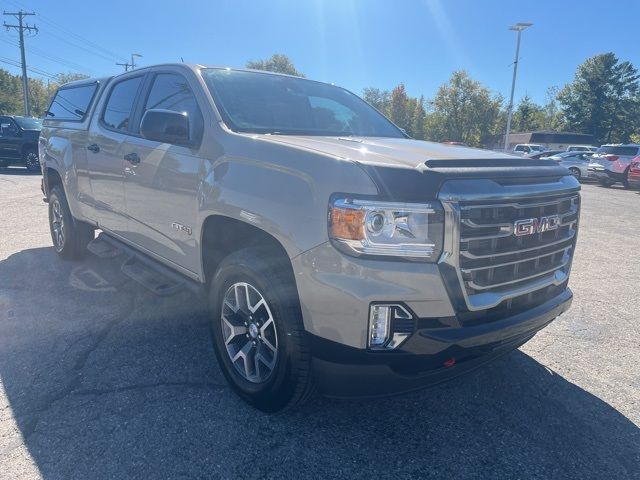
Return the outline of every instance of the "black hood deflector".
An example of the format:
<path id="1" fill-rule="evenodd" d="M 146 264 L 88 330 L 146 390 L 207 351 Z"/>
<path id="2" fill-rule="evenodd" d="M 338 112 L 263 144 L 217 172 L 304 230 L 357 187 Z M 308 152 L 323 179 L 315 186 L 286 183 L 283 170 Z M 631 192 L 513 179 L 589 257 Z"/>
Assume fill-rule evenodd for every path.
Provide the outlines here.
<path id="1" fill-rule="evenodd" d="M 499 159 L 428 160 L 416 168 L 402 168 L 391 166 L 357 163 L 371 178 L 378 188 L 380 197 L 388 201 L 417 202 L 435 200 L 443 183 L 449 180 L 460 179 L 487 179 L 501 182 L 530 184 L 534 182 L 548 182 L 570 174 L 566 168 L 559 166 L 554 160 L 536 160 L 513 158 Z"/>

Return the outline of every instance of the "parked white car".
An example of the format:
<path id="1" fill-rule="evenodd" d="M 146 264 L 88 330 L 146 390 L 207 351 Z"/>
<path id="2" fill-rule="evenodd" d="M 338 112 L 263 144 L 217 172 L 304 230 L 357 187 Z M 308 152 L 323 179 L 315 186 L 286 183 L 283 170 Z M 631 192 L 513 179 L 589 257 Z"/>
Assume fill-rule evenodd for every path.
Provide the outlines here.
<path id="1" fill-rule="evenodd" d="M 587 168 L 588 168 L 592 155 L 590 152 L 578 151 L 570 151 L 561 153 L 548 157 L 548 159 L 557 161 L 562 166 L 568 169 L 570 172 L 576 179 L 581 180 L 589 176 Z"/>
<path id="2" fill-rule="evenodd" d="M 520 155 L 526 155 L 545 151 L 545 147 L 541 145 L 535 144 L 518 144 L 513 148 L 513 153 Z"/>
<path id="3" fill-rule="evenodd" d="M 590 152 L 594 153 L 597 151 L 598 147 L 594 146 L 586 145 L 572 145 L 567 148 L 566 152 Z"/>

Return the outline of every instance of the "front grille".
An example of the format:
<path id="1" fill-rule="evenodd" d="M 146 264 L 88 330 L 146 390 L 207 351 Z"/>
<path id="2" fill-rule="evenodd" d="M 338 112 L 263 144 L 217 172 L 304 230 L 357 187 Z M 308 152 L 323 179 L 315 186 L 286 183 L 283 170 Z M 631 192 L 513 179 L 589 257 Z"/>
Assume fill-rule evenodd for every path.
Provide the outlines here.
<path id="1" fill-rule="evenodd" d="M 456 224 L 446 232 L 451 238 L 445 240 L 452 247 L 447 262 L 455 271 L 455 275 L 449 275 L 449 279 L 457 282 L 464 304 L 461 314 L 475 320 L 474 312 L 493 310 L 493 317 L 532 307 L 559 293 L 566 285 L 574 251 L 579 217 L 580 199 L 576 189 L 568 191 L 518 197 L 512 196 L 507 200 L 475 199 L 469 194 L 467 200 L 463 194 L 458 201 L 443 201 L 449 221 Z M 552 230 L 520 236 L 514 235 L 514 222 L 525 219 L 538 219 L 557 215 L 559 219 L 558 227 Z"/>

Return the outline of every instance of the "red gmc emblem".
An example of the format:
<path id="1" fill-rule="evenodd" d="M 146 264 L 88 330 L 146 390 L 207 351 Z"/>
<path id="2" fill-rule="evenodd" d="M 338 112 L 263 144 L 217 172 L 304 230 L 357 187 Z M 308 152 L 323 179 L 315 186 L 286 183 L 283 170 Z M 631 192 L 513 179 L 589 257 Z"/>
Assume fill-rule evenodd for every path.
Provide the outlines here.
<path id="1" fill-rule="evenodd" d="M 555 230 L 560 226 L 560 217 L 556 215 L 534 218 L 518 220 L 514 223 L 514 235 L 519 236 L 524 236 Z"/>

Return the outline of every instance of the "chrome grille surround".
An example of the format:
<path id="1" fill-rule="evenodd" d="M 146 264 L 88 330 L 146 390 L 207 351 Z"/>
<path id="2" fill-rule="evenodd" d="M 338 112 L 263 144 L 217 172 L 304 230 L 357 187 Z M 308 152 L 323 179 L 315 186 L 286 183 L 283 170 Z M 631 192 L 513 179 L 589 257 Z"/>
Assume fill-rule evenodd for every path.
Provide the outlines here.
<path id="1" fill-rule="evenodd" d="M 439 262 L 455 274 L 465 310 L 478 311 L 504 305 L 508 307 L 519 298 L 530 298 L 550 287 L 563 285 L 568 280 L 577 236 L 580 208 L 579 183 L 570 177 L 548 179 L 536 184 L 519 184 L 513 180 L 502 184 L 498 180 L 452 180 L 445 183 L 438 194 L 445 211 L 445 227 L 444 250 Z M 514 222 L 520 219 L 558 214 L 561 222 L 556 230 L 520 237 L 513 235 Z"/>

